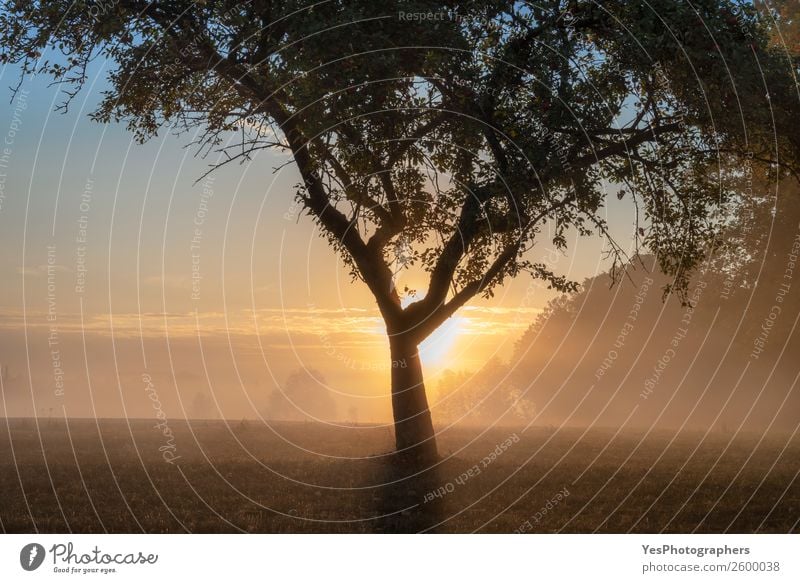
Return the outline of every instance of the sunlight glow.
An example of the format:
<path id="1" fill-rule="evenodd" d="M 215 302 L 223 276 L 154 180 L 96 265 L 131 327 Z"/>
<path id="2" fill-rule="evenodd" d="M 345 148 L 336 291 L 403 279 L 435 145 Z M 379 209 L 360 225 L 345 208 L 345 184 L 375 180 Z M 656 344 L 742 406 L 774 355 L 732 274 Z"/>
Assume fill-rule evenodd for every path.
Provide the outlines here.
<path id="1" fill-rule="evenodd" d="M 463 330 L 466 319 L 464 317 L 454 316 L 445 322 L 425 340 L 421 343 L 419 349 L 421 362 L 425 365 L 436 367 L 440 367 L 450 361 L 449 357 L 452 350 Z"/>
<path id="2" fill-rule="evenodd" d="M 425 340 L 420 344 L 419 349 L 420 358 L 423 364 L 432 367 L 441 367 L 448 361 L 448 357 L 462 332 L 465 328 L 467 318 L 460 316 L 453 316 L 445 322 Z M 422 290 L 414 294 L 407 294 L 401 298 L 401 304 L 404 308 L 426 294 L 426 290 Z"/>

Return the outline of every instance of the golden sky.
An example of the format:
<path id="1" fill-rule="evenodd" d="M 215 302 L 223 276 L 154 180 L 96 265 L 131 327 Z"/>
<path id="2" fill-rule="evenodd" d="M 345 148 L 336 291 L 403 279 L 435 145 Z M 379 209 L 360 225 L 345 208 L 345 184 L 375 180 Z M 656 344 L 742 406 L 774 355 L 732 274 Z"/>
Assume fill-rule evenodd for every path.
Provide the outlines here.
<path id="1" fill-rule="evenodd" d="M 91 83 L 66 116 L 51 113 L 59 92 L 41 80 L 26 81 L 27 100 L 11 141 L 8 167 L 0 169 L 3 191 L 0 207 L 0 265 L 5 281 L 0 288 L 0 363 L 8 365 L 19 392 L 50 394 L 39 385 L 51 383 L 48 335 L 55 329 L 71 379 L 85 389 L 95 377 L 114 383 L 113 369 L 142 370 L 160 361 L 178 396 L 181 383 L 191 391 L 204 362 L 225 362 L 222 384 L 243 385 L 242 378 L 266 392 L 295 367 L 315 366 L 344 391 L 385 397 L 388 393 L 388 347 L 374 302 L 363 283 L 355 282 L 311 222 L 292 202 L 298 175 L 286 156 L 265 150 L 245 166 L 231 165 L 198 182 L 212 161 L 183 146 L 191 136 L 176 137 L 166 133 L 141 146 L 119 125 L 102 126 L 86 119 L 102 85 Z M 476 299 L 421 347 L 429 385 L 444 368 L 474 370 L 494 356 L 507 359 L 518 337 L 554 295 L 540 283 L 521 278 L 504 287 L 490 300 Z M 545 239 L 532 253 L 558 271 L 580 281 L 604 269 L 596 239 L 575 240 L 569 257 L 555 253 Z M 610 209 L 611 228 L 624 243 L 633 220 Z M 425 292 L 425 278 L 420 273 L 400 273 L 398 284 Z M 3 102 L 0 133 L 10 127 L 13 105 Z M 4 68 L 0 76 L 7 86 L 15 71 Z M 99 63 L 89 74 L 101 78 L 104 67 Z M 86 400 L 72 404 L 83 412 L 89 411 Z"/>

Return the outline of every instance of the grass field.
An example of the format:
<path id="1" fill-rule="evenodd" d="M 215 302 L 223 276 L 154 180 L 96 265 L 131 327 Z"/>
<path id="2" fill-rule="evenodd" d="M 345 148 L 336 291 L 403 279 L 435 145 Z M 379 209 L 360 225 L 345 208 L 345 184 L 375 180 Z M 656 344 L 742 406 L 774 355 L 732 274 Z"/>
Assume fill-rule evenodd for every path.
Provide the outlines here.
<path id="1" fill-rule="evenodd" d="M 171 421 L 176 461 L 165 463 L 162 453 L 166 440 L 151 421 L 3 419 L 0 425 L 0 526 L 4 532 L 383 532 L 431 531 L 438 532 L 797 532 L 800 515 L 800 443 L 776 435 L 759 443 L 759 437 L 691 434 L 616 434 L 610 430 L 496 428 L 489 430 L 451 429 L 440 434 L 439 447 L 444 459 L 434 470 L 408 477 L 391 461 L 392 435 L 388 427 L 331 427 L 318 424 L 282 423 L 269 427 L 255 422 Z"/>

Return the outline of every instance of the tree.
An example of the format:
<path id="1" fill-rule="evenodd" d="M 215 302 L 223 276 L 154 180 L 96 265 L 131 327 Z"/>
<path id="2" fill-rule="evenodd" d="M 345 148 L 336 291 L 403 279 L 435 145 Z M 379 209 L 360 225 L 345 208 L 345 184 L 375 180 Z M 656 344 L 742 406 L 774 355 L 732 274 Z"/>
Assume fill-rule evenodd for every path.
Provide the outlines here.
<path id="1" fill-rule="evenodd" d="M 318 421 L 333 419 L 336 415 L 336 404 L 328 388 L 324 377 L 318 370 L 300 368 L 295 370 L 288 376 L 284 386 L 271 393 L 266 414 L 270 419 L 293 420 L 314 420 Z"/>
<path id="2" fill-rule="evenodd" d="M 535 404 L 531 399 L 532 394 L 525 385 L 523 390 L 513 382 L 510 366 L 496 358 L 492 358 L 478 370 L 473 372 L 445 370 L 438 382 L 436 412 L 441 420 L 450 423 L 459 423 L 485 425 L 524 425 L 533 418 L 535 411 Z"/>
<path id="3" fill-rule="evenodd" d="M 800 367 L 793 356 L 800 348 L 796 327 L 800 311 L 800 291 L 792 271 L 800 253 L 800 183 L 791 178 L 773 186 L 752 175 L 740 187 L 753 186 L 748 203 L 722 232 L 723 245 L 692 276 L 689 288 L 691 305 L 684 305 L 674 296 L 662 299 L 660 292 L 671 280 L 657 271 L 654 256 L 642 256 L 636 269 L 629 267 L 622 285 L 612 288 L 607 272 L 586 280 L 578 292 L 553 299 L 518 341 L 509 382 L 521 388 L 524 399 L 535 401 L 540 407 L 533 420 L 539 424 L 564 424 L 601 426 L 678 427 L 686 423 L 691 428 L 731 427 L 757 431 L 794 430 L 800 397 L 793 389 Z"/>
<path id="4" fill-rule="evenodd" d="M 689 274 L 711 245 L 730 197 L 719 159 L 746 156 L 792 168 L 800 150 L 792 116 L 797 105 L 796 64 L 768 42 L 768 31 L 753 8 L 727 0 L 599 3 L 579 0 L 505 1 L 253 1 L 220 0 L 156 2 L 138 0 L 9 2 L 1 19 L 2 62 L 19 64 L 24 74 L 45 73 L 65 84 L 66 106 L 86 79 L 86 66 L 98 56 L 110 60 L 110 90 L 92 117 L 102 122 L 124 121 L 141 141 L 163 130 L 201 129 L 200 151 L 224 154 L 223 163 L 252 161 L 262 148 L 289 150 L 302 179 L 295 196 L 352 270 L 371 290 L 386 325 L 392 361 L 391 384 L 397 450 L 419 461 L 437 456 L 417 345 L 474 296 L 488 295 L 507 278 L 526 272 L 563 291 L 576 285 L 530 257 L 529 248 L 546 236 L 563 251 L 569 230 L 604 235 L 615 269 L 627 259 L 623 250 L 608 234 L 603 207 L 610 192 L 629 199 L 637 226 L 636 243 L 657 253 L 662 269 L 674 276 L 676 291 L 685 289 Z M 427 291 L 405 307 L 393 282 L 400 252 L 403 266 L 423 267 L 429 275 Z M 625 184 L 624 190 L 608 189 L 607 183 Z"/>
<path id="5" fill-rule="evenodd" d="M 772 22 L 771 33 L 773 44 L 783 48 L 792 55 L 800 55 L 800 5 L 794 0 L 774 0 L 770 2 L 763 0 L 756 0 L 755 5 L 764 18 Z"/>
<path id="6" fill-rule="evenodd" d="M 196 391 L 192 399 L 191 406 L 191 416 L 197 419 L 208 419 L 216 417 L 217 413 L 213 402 L 205 392 L 200 391 Z"/>

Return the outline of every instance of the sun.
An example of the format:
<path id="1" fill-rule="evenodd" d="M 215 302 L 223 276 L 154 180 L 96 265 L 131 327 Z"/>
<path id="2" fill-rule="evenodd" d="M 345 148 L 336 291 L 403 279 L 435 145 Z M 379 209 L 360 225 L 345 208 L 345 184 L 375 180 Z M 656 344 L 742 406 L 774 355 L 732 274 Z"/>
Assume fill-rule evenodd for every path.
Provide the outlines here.
<path id="1" fill-rule="evenodd" d="M 464 329 L 465 318 L 460 316 L 453 316 L 445 322 L 420 344 L 419 349 L 420 359 L 424 365 L 436 368 L 441 368 L 447 363 L 452 351 Z M 413 294 L 408 294 L 401 298 L 401 305 L 405 307 L 417 300 L 420 296 L 424 296 L 424 291 Z"/>
<path id="2" fill-rule="evenodd" d="M 420 358 L 423 364 L 439 368 L 442 367 L 449 362 L 451 353 L 457 342 L 462 332 L 464 317 L 453 316 L 439 327 L 439 328 L 420 344 L 419 350 Z"/>

